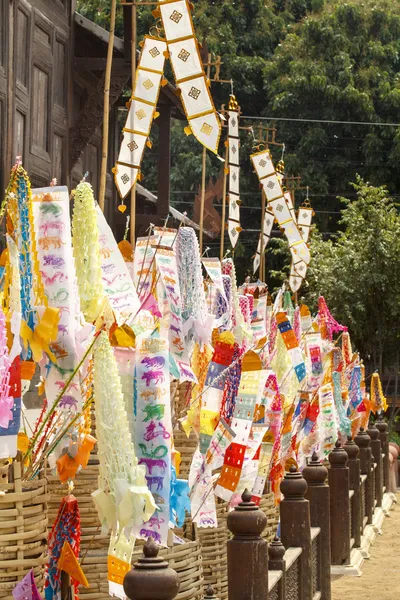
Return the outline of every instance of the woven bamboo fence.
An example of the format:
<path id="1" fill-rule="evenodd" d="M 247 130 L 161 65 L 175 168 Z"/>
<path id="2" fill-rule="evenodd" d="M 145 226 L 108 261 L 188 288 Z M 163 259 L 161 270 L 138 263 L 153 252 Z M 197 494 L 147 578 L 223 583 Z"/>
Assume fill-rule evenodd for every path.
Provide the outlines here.
<path id="1" fill-rule="evenodd" d="M 5 476 L 5 464 L 1 473 L 0 494 L 0 600 L 13 600 L 12 591 L 17 583 L 33 568 L 37 588 L 41 591 L 43 587 L 45 567 L 47 560 L 47 528 L 48 524 L 47 511 L 47 483 L 42 472 L 39 478 L 29 481 L 21 481 L 21 464 L 15 460 L 8 470 L 9 476 Z"/>
<path id="2" fill-rule="evenodd" d="M 107 560 L 110 537 L 101 533 L 101 527 L 91 494 L 98 486 L 99 464 L 96 445 L 90 456 L 88 466 L 77 475 L 74 481 L 73 495 L 77 498 L 80 512 L 81 524 L 81 548 L 80 559 L 82 568 L 89 582 L 89 588 L 80 587 L 79 592 L 81 600 L 109 600 L 109 596 L 107 572 Z M 177 571 L 180 581 L 180 590 L 176 600 L 185 600 L 191 598 L 195 600 L 200 600 L 204 594 L 201 549 L 199 539 L 184 539 L 185 530 L 174 530 L 184 543 L 172 544 L 168 548 L 162 549 L 161 553 L 170 564 Z M 62 485 L 56 475 L 48 475 L 50 496 L 49 505 L 49 525 L 50 529 L 56 517 L 61 500 L 69 492 L 66 484 Z M 144 542 L 137 540 L 132 558 L 133 564 L 141 555 Z M 96 437 L 95 426 L 95 417 L 92 413 L 92 435 Z"/>

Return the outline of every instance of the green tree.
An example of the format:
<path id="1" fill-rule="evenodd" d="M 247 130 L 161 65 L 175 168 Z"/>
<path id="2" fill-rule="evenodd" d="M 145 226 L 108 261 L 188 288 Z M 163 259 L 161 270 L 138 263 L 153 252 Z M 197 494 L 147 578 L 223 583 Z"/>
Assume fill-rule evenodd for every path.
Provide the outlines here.
<path id="1" fill-rule="evenodd" d="M 316 213 L 315 221 L 323 235 L 338 231 L 341 205 L 336 197 L 356 194 L 348 182 L 354 181 L 356 172 L 376 186 L 385 184 L 392 195 L 396 194 L 400 184 L 400 174 L 397 167 L 400 157 L 400 128 L 390 126 L 368 126 L 340 123 L 313 123 L 308 120 L 397 123 L 400 105 L 400 0 L 257 0 L 194 0 L 194 23 L 199 40 L 206 38 L 209 49 L 215 55 L 221 55 L 223 62 L 221 77 L 234 80 L 234 90 L 244 115 L 270 117 L 263 125 L 274 125 L 274 118 L 302 119 L 306 121 L 276 121 L 278 141 L 286 142 L 286 173 L 302 176 L 302 185 L 310 185 L 310 198 Z M 191 205 L 201 180 L 201 148 L 193 137 L 186 137 L 181 123 L 175 123 L 172 134 L 172 200 L 191 215 Z M 244 230 L 241 235 L 243 257 L 238 267 L 249 267 L 256 245 L 256 230 L 261 220 L 261 198 L 257 181 L 248 158 L 252 144 L 251 136 L 243 131 L 241 156 L 242 222 Z M 110 0 L 78 0 L 78 10 L 104 27 L 108 26 Z M 144 183 L 149 189 L 156 189 L 157 124 L 152 131 L 153 151 L 146 151 L 143 165 Z M 138 38 L 147 33 L 154 20 L 149 7 L 138 7 Z M 227 102 L 230 85 L 212 84 L 212 92 L 217 108 Z M 222 164 L 208 152 L 206 173 L 216 176 Z M 122 12 L 119 4 L 117 35 L 123 37 Z M 279 264 L 272 256 L 270 266 L 278 268 Z M 241 121 L 243 125 L 257 124 L 256 120 Z M 295 195 L 298 202 L 304 198 L 304 191 Z"/>
<path id="2" fill-rule="evenodd" d="M 385 187 L 374 187 L 358 176 L 353 186 L 357 199 L 339 199 L 345 205 L 340 222 L 343 231 L 336 237 L 324 241 L 318 233 L 314 232 L 311 241 L 312 260 L 308 271 L 305 289 L 305 301 L 315 308 L 319 295 L 323 295 L 336 318 L 348 326 L 353 343 L 371 370 L 378 369 L 382 373 L 384 369 L 397 364 L 400 350 L 400 219 L 396 205 Z"/>

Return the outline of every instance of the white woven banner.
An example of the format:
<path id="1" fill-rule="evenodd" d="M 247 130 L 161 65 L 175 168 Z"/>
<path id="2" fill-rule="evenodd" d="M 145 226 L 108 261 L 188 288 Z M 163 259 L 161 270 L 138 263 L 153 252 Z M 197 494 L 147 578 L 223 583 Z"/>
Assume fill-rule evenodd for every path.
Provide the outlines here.
<path id="1" fill-rule="evenodd" d="M 192 21 L 190 5 L 186 0 L 168 0 L 158 3 L 166 39 L 170 58 L 176 83 L 181 93 L 181 99 L 192 133 L 200 143 L 213 152 L 217 153 L 221 130 L 221 124 L 216 112 L 201 59 Z"/>
<path id="2" fill-rule="evenodd" d="M 143 154 L 155 113 L 162 81 L 167 47 L 166 42 L 154 36 L 145 36 L 142 50 L 136 72 L 136 76 L 125 126 L 123 130 L 123 137 L 117 162 L 113 170 L 115 183 L 121 198 L 125 198 L 131 189 L 136 183 L 140 169 Z"/>
<path id="3" fill-rule="evenodd" d="M 267 208 L 272 211 L 281 229 L 283 229 L 288 240 L 290 250 L 294 263 L 301 259 L 308 266 L 310 259 L 310 252 L 294 220 L 284 195 L 279 177 L 276 173 L 271 158 L 269 150 L 264 150 L 251 155 L 251 159 L 259 180 L 265 193 L 267 202 Z"/>
<path id="4" fill-rule="evenodd" d="M 240 223 L 240 197 L 239 190 L 240 160 L 239 118 L 239 107 L 235 97 L 231 95 L 229 104 L 228 117 L 228 154 L 229 176 L 229 206 L 228 233 L 233 249 L 239 238 L 239 234 L 241 230 Z"/>

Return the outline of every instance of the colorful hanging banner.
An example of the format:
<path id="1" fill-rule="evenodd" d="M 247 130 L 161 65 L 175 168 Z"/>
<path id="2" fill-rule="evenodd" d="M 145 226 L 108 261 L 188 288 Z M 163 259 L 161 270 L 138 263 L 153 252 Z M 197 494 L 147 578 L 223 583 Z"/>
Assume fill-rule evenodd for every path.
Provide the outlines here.
<path id="1" fill-rule="evenodd" d="M 225 383 L 229 371 L 228 367 L 232 364 L 234 349 L 234 345 L 228 343 L 216 342 L 213 356 L 208 368 L 205 383 L 205 388 L 202 396 L 200 416 L 200 431 L 199 440 L 200 450 L 202 454 L 206 454 L 215 429 L 219 421 L 220 414 Z"/>
<path id="2" fill-rule="evenodd" d="M 165 0 L 159 3 L 155 14 L 161 16 L 170 59 L 176 84 L 180 92 L 180 96 L 189 124 L 189 129 L 200 143 L 213 152 L 217 154 L 221 130 L 221 124 L 216 112 L 210 91 L 210 84 L 206 77 L 201 59 L 197 40 L 195 36 L 191 13 L 191 6 L 187 0 Z"/>
<path id="3" fill-rule="evenodd" d="M 231 425 L 232 430 L 235 434 L 235 438 L 226 451 L 223 468 L 215 490 L 215 495 L 227 501 L 229 501 L 237 488 L 241 477 L 245 456 L 248 441 L 254 416 L 256 405 L 260 403 L 261 397 L 268 375 L 268 371 L 261 369 L 261 362 L 258 356 L 252 351 L 248 351 L 243 359 L 241 380 L 239 388 L 238 395 Z"/>
<path id="4" fill-rule="evenodd" d="M 229 176 L 229 206 L 228 233 L 233 249 L 239 238 L 239 234 L 241 230 L 240 221 L 240 150 L 239 127 L 239 115 L 240 109 L 238 104 L 233 93 L 230 97 L 228 108 L 228 154 Z"/>
<path id="5" fill-rule="evenodd" d="M 337 419 L 332 384 L 329 383 L 323 386 L 319 390 L 319 414 L 317 419 L 317 423 L 319 435 L 320 453 L 324 458 L 334 449 L 338 434 L 337 423 Z"/>
<path id="6" fill-rule="evenodd" d="M 264 493 L 265 484 L 267 480 L 271 464 L 273 448 L 273 444 L 269 442 L 265 442 L 267 443 L 262 443 L 258 451 L 258 461 L 257 474 L 252 490 L 252 500 L 255 504 L 259 505 L 262 497 Z"/>
<path id="7" fill-rule="evenodd" d="M 136 71 L 136 77 L 129 105 L 128 113 L 123 133 L 123 137 L 117 162 L 113 170 L 115 183 L 121 198 L 125 198 L 138 179 L 143 155 L 146 144 L 149 145 L 148 138 L 153 120 L 156 115 L 156 110 L 160 89 L 163 82 L 163 75 L 167 46 L 164 40 L 151 36 L 145 36 L 143 45 Z"/>
<path id="8" fill-rule="evenodd" d="M 144 465 L 146 469 L 146 478 L 149 489 L 153 495 L 157 509 L 150 519 L 142 526 L 139 532 L 139 538 L 146 539 L 151 536 L 159 544 L 167 546 L 169 515 L 172 438 L 172 429 L 170 396 L 168 341 L 164 339 L 150 337 L 142 342 L 136 352 L 136 394 L 137 402 L 135 436 L 136 450 L 140 465 Z"/>
<path id="9" fill-rule="evenodd" d="M 281 334 L 287 350 L 290 356 L 293 366 L 295 372 L 299 382 L 303 381 L 306 376 L 306 368 L 301 351 L 299 347 L 298 342 L 286 313 L 280 311 L 276 316 L 279 330 Z"/>

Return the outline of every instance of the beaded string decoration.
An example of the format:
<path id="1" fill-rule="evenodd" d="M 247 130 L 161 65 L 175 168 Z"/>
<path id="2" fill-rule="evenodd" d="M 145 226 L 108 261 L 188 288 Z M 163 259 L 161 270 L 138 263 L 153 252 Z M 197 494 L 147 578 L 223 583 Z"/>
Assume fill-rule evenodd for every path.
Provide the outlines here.
<path id="1" fill-rule="evenodd" d="M 344 363 L 345 366 L 349 365 L 352 361 L 353 354 L 352 349 L 349 333 L 346 331 L 344 333 L 343 331 L 342 342 L 342 355 Z"/>
<path id="2" fill-rule="evenodd" d="M 13 169 L 7 193 L 9 199 L 8 208 L 7 231 L 15 240 L 18 248 L 21 285 L 21 310 L 23 319 L 33 330 L 35 323 L 33 305 L 47 305 L 40 274 L 36 248 L 36 242 L 33 225 L 31 185 L 27 173 L 20 164 Z"/>
<path id="3" fill-rule="evenodd" d="M 101 269 L 99 237 L 96 212 L 92 186 L 86 182 L 82 182 L 76 187 L 74 198 L 74 206 L 72 222 L 73 244 L 73 250 L 75 261 L 78 288 L 81 301 L 83 314 L 88 322 L 93 322 L 98 315 L 104 294 Z"/>
<path id="4" fill-rule="evenodd" d="M 229 371 L 225 382 L 221 407 L 221 417 L 230 425 L 235 406 L 240 383 L 242 365 L 239 359 L 242 353 L 239 344 L 235 343 L 234 348 L 232 362 L 233 360 L 233 367 Z"/>
<path id="5" fill-rule="evenodd" d="M 350 403 L 348 411 L 348 416 L 352 419 L 356 417 L 355 413 L 358 407 L 362 403 L 363 399 L 361 391 L 361 367 L 357 364 L 352 370 L 350 377 L 349 392 Z"/>
<path id="6" fill-rule="evenodd" d="M 243 320 L 241 314 L 239 304 L 239 296 L 237 286 L 236 273 L 234 264 L 233 259 L 229 258 L 222 261 L 222 271 L 223 275 L 229 275 L 231 279 L 232 289 L 232 323 L 234 327 L 241 324 Z"/>
<path id="7" fill-rule="evenodd" d="M 333 335 L 334 333 L 345 332 L 347 331 L 347 327 L 341 325 L 334 319 L 329 310 L 325 300 L 323 296 L 320 296 L 318 303 L 319 310 L 318 311 L 318 322 L 321 333 L 323 339 L 327 339 L 332 340 Z"/>
<path id="8" fill-rule="evenodd" d="M 198 242 L 194 230 L 187 227 L 181 227 L 178 233 L 176 243 L 176 252 L 178 269 L 179 283 L 181 292 L 182 308 L 182 318 L 184 323 L 191 318 L 201 323 L 205 323 L 207 314 L 206 301 L 203 284 L 202 267 Z"/>
<path id="9" fill-rule="evenodd" d="M 49 536 L 49 561 L 46 568 L 45 591 L 45 600 L 59 599 L 61 592 L 61 586 L 60 571 L 57 566 L 65 540 L 69 543 L 76 557 L 79 558 L 80 546 L 80 516 L 78 503 L 75 497 L 71 495 L 62 499 L 58 513 Z M 75 580 L 71 580 L 75 590 L 75 598 L 77 598 L 77 592 L 79 583 Z"/>
<path id="10" fill-rule="evenodd" d="M 383 393 L 381 381 L 378 373 L 373 373 L 371 380 L 370 393 L 371 409 L 374 413 L 387 410 L 387 401 Z"/>

